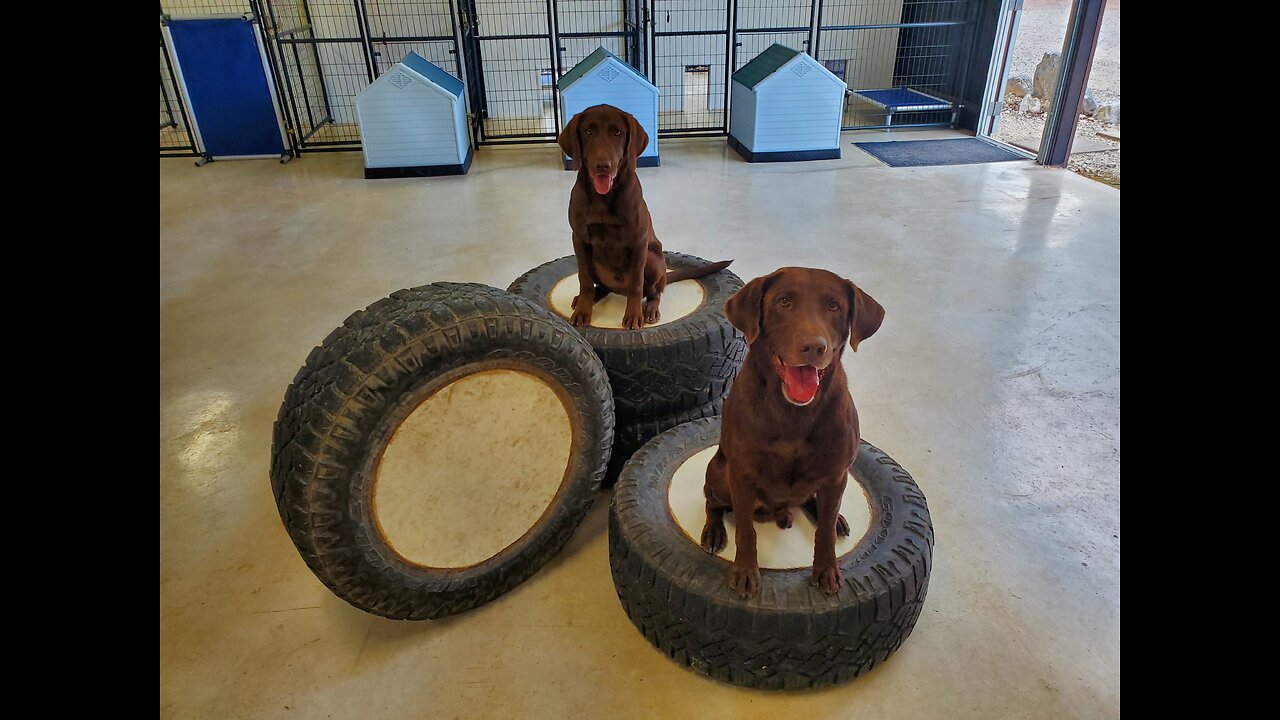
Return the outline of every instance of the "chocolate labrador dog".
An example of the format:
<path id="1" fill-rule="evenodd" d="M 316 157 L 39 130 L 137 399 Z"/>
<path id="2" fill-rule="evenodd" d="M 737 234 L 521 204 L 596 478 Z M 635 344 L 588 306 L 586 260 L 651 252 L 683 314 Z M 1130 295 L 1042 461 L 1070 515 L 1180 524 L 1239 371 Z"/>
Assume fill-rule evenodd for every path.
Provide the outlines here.
<path id="1" fill-rule="evenodd" d="M 573 161 L 578 173 L 569 204 L 569 217 L 581 291 L 573 302 L 572 324 L 581 326 L 590 325 L 594 303 L 612 291 L 628 298 L 622 324 L 625 329 L 638 329 L 643 324 L 654 324 L 660 320 L 659 301 L 667 283 L 700 277 L 727 267 L 732 260 L 668 272 L 661 244 L 656 237 L 635 168 L 637 159 L 650 142 L 647 133 L 634 117 L 611 105 L 595 105 L 574 116 L 558 137 L 559 146 Z"/>
<path id="2" fill-rule="evenodd" d="M 750 282 L 725 303 L 727 319 L 746 336 L 749 348 L 744 365 L 724 404 L 719 449 L 708 466 L 704 488 L 707 518 L 700 540 L 703 548 L 715 555 L 726 547 L 725 512 L 731 510 L 735 518 L 737 552 L 728 584 L 743 597 L 754 597 L 760 588 L 754 521 L 774 520 L 780 528 L 792 527 L 791 507 L 800 506 L 814 518 L 817 527 L 811 584 L 829 594 L 838 591 L 842 580 L 835 556 L 835 534 L 849 535 L 849 527 L 838 512 L 848 472 L 860 445 L 859 424 L 841 361 L 845 341 L 855 352 L 860 342 L 877 332 L 885 314 L 882 306 L 851 282 L 825 270 L 788 267 Z"/>

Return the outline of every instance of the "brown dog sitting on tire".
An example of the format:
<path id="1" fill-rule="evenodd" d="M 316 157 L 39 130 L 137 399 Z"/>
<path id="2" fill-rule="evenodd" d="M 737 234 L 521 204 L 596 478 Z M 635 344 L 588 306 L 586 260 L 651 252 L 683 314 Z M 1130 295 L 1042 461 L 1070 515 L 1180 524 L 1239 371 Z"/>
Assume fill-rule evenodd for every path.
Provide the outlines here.
<path id="1" fill-rule="evenodd" d="M 707 521 L 700 537 L 703 548 L 716 555 L 728 544 L 723 515 L 731 509 L 735 518 L 736 556 L 728 584 L 744 598 L 757 595 L 760 585 L 754 521 L 774 520 L 780 528 L 792 527 L 791 508 L 800 506 L 813 516 L 817 527 L 811 584 L 829 594 L 838 592 L 842 579 L 835 557 L 835 534 L 849 535 L 849 527 L 838 511 L 849 471 L 861 442 L 858 419 L 841 362 L 845 341 L 855 352 L 860 342 L 874 334 L 883 322 L 884 307 L 852 283 L 826 270 L 788 267 L 751 281 L 725 303 L 726 318 L 746 336 L 749 347 L 742 369 L 723 406 L 721 435 L 718 450 L 707 468 L 705 487 Z"/>
<path id="2" fill-rule="evenodd" d="M 578 173 L 569 204 L 569 218 L 579 278 L 579 292 L 572 304 L 571 323 L 578 326 L 590 326 L 595 302 L 613 292 L 628 298 L 621 326 L 627 330 L 659 322 L 661 295 L 669 282 L 702 277 L 727 267 L 732 261 L 724 261 L 668 272 L 661 242 L 657 240 L 636 170 L 637 159 L 647 146 L 650 138 L 635 117 L 611 105 L 595 105 L 574 116 L 558 137 L 558 144 L 573 161 Z"/>

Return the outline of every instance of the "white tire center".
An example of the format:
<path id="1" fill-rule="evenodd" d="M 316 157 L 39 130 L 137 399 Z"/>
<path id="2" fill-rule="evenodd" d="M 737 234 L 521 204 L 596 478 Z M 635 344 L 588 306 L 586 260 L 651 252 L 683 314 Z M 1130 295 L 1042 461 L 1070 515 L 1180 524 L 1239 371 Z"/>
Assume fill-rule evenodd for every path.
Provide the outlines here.
<path id="1" fill-rule="evenodd" d="M 643 327 L 657 327 L 691 315 L 701 307 L 705 300 L 705 293 L 698 280 L 685 280 L 667 285 L 661 297 L 659 306 L 660 318 L 658 323 Z M 591 326 L 602 329 L 621 329 L 627 301 L 624 296 L 612 293 L 594 304 Z M 566 319 L 570 318 L 573 312 L 572 304 L 579 291 L 578 277 L 576 273 L 559 280 L 550 292 L 548 300 L 552 310 Z"/>

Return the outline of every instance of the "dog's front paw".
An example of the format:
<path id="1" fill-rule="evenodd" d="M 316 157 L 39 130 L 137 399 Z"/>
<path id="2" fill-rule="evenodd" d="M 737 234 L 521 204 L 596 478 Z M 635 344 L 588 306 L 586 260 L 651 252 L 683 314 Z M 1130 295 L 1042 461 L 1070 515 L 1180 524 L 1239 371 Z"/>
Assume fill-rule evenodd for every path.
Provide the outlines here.
<path id="1" fill-rule="evenodd" d="M 745 567 L 735 563 L 730 576 L 730 587 L 738 593 L 740 597 L 747 599 L 753 598 L 759 592 L 761 580 L 760 572 L 758 566 Z"/>
<path id="2" fill-rule="evenodd" d="M 649 301 L 645 303 L 643 313 L 643 320 L 645 324 L 652 325 L 658 323 L 660 317 L 659 304 L 655 301 Z"/>
<path id="3" fill-rule="evenodd" d="M 593 306 L 589 303 L 578 303 L 575 298 L 574 309 L 571 315 L 570 320 L 572 325 L 581 327 L 590 326 L 593 312 Z"/>
<path id="4" fill-rule="evenodd" d="M 834 594 L 838 592 L 842 581 L 842 577 L 838 566 L 834 563 L 821 567 L 814 566 L 809 584 L 828 594 Z"/>
<path id="5" fill-rule="evenodd" d="M 629 304 L 625 312 L 622 323 L 622 328 L 631 330 L 638 329 L 643 325 L 643 314 L 639 307 L 632 308 Z"/>
<path id="6" fill-rule="evenodd" d="M 712 522 L 714 521 L 708 520 L 703 529 L 700 543 L 704 550 L 714 555 L 719 553 L 727 546 L 727 535 L 723 520 Z"/>

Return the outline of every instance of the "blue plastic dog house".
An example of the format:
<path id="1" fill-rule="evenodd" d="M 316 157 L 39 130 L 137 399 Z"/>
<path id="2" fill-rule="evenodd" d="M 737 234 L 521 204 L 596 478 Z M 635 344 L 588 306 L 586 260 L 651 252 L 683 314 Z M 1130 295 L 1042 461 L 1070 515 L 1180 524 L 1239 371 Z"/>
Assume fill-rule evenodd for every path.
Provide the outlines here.
<path id="1" fill-rule="evenodd" d="M 839 140 L 846 84 L 808 54 L 775 43 L 732 75 L 731 121 L 728 142 L 747 162 L 767 162 L 833 159 L 841 157 Z"/>
<path id="2" fill-rule="evenodd" d="M 401 62 L 383 74 L 357 96 L 356 107 L 367 178 L 410 177 L 466 174 L 473 156 L 468 132 L 463 82 L 411 51 Z"/>
<path id="3" fill-rule="evenodd" d="M 660 165 L 658 149 L 658 89 L 633 67 L 603 47 L 599 47 L 575 66 L 558 81 L 562 102 L 562 121 L 566 124 L 575 115 L 590 107 L 601 104 L 612 105 L 635 117 L 649 137 L 649 144 L 638 158 L 637 165 L 641 167 L 654 167 Z M 572 159 L 564 158 L 565 170 L 572 169 Z"/>

